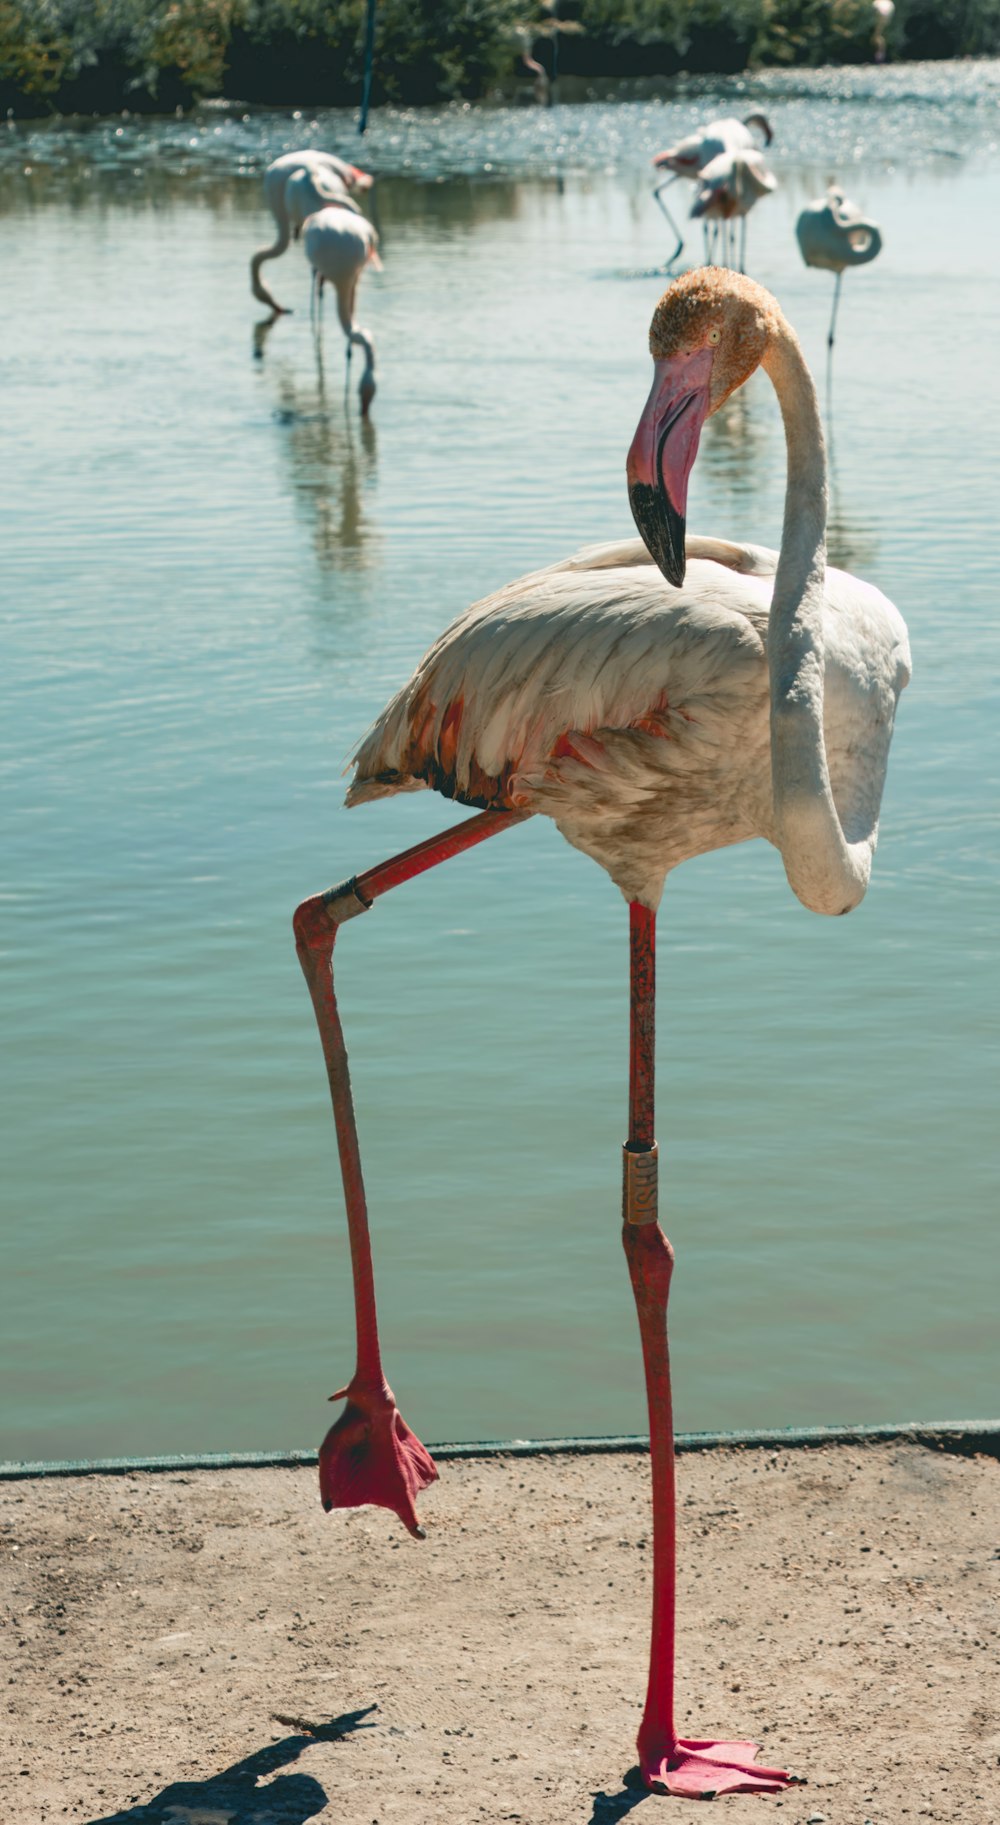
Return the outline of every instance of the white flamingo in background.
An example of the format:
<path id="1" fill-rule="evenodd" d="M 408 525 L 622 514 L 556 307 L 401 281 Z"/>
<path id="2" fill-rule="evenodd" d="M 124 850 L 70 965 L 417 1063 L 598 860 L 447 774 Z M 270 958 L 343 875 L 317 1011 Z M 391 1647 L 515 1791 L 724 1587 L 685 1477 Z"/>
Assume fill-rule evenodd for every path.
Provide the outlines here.
<path id="1" fill-rule="evenodd" d="M 847 268 L 864 265 L 876 258 L 882 247 L 881 229 L 874 221 L 863 216 L 859 208 L 847 199 L 842 189 L 831 180 L 826 195 L 804 206 L 796 224 L 796 235 L 804 261 L 809 266 L 834 272 L 836 276 L 832 311 L 828 335 L 828 352 L 832 355 L 843 271 Z"/>
<path id="2" fill-rule="evenodd" d="M 655 188 L 654 195 L 672 230 L 678 236 L 678 245 L 670 259 L 676 259 L 683 248 L 683 239 L 663 199 L 663 193 L 679 176 L 696 181 L 710 163 L 725 155 L 759 153 L 759 148 L 750 129 L 756 126 L 763 133 L 765 146 L 771 145 L 774 135 L 767 117 L 762 112 L 753 112 L 742 120 L 730 116 L 709 122 L 653 158 L 653 167 L 668 171 L 670 175 Z M 709 229 L 705 224 L 705 257 L 709 258 Z"/>
<path id="3" fill-rule="evenodd" d="M 359 216 L 362 212 L 360 206 L 350 194 L 336 173 L 319 168 L 311 169 L 303 167 L 292 172 L 285 182 L 284 201 L 293 240 L 298 240 L 307 217 L 322 208 L 331 205 L 343 206 Z"/>
<path id="4" fill-rule="evenodd" d="M 512 583 L 459 616 L 436 642 L 360 744 L 348 804 L 429 787 L 482 812 L 299 906 L 295 922 L 298 948 L 319 1024 L 337 1121 L 355 1279 L 358 1355 L 344 1410 L 320 1448 L 320 1488 L 324 1508 L 381 1502 L 419 1533 L 414 1497 L 437 1476 L 430 1456 L 401 1418 L 382 1372 L 361 1164 L 332 973 L 332 950 L 340 926 L 393 886 L 538 812 L 551 818 L 568 841 L 604 866 L 630 906 L 631 1009 L 629 1119 L 624 1168 L 624 1243 L 638 1313 L 649 1404 L 653 1490 L 653 1616 L 649 1684 L 637 1746 L 645 1783 L 690 1796 L 783 1787 L 786 1774 L 756 1765 L 753 1742 L 679 1739 L 674 1725 L 675 1499 L 666 1316 L 674 1253 L 657 1223 L 653 1090 L 655 921 L 666 875 L 686 858 L 759 836 L 777 846 L 793 893 L 814 912 L 839 915 L 858 905 L 869 884 L 896 702 L 910 672 L 906 629 L 896 609 L 876 588 L 825 565 L 826 464 L 817 395 L 797 338 L 768 291 L 726 270 L 705 268 L 679 278 L 659 301 L 649 333 L 655 376 L 627 458 L 630 504 L 642 538 L 594 548 Z M 684 540 L 687 487 L 702 425 L 761 364 L 773 382 L 784 418 L 788 465 L 781 553 L 711 540 Z"/>
<path id="5" fill-rule="evenodd" d="M 895 13 L 894 0 L 872 0 L 872 11 L 874 16 L 873 43 L 874 62 L 881 63 L 885 62 L 887 51 L 886 32 L 892 21 Z"/>
<path id="6" fill-rule="evenodd" d="M 331 284 L 336 292 L 338 317 L 347 341 L 348 377 L 353 344 L 358 344 L 364 352 L 365 364 L 359 387 L 362 416 L 367 416 L 375 391 L 375 346 L 371 333 L 355 324 L 354 312 L 358 281 L 366 266 L 382 268 L 377 250 L 378 236 L 374 227 L 366 218 L 339 204 L 323 208 L 308 217 L 303 226 L 304 249 L 313 272 L 312 308 L 315 320 L 321 321 L 323 285 Z"/>
<path id="7" fill-rule="evenodd" d="M 306 215 L 326 202 L 349 197 L 350 193 L 366 191 L 374 181 L 371 175 L 332 154 L 308 149 L 284 154 L 269 164 L 263 179 L 264 198 L 274 216 L 278 236 L 272 244 L 257 251 L 251 261 L 251 287 L 254 296 L 276 313 L 283 313 L 287 308 L 278 304 L 260 278 L 260 268 L 265 261 L 279 257 L 287 249 L 293 229 L 298 234 Z M 289 181 L 298 177 L 301 172 L 314 184 L 315 192 L 310 208 L 303 207 L 308 200 L 301 185 L 298 192 L 300 213 L 296 221 L 290 213 L 287 194 Z"/>
<path id="8" fill-rule="evenodd" d="M 734 221 L 740 219 L 739 271 L 744 272 L 746 249 L 746 219 L 749 211 L 761 197 L 774 191 L 777 181 L 758 150 L 719 153 L 698 173 L 696 197 L 690 212 L 691 217 L 712 225 L 722 242 L 722 265 L 734 265 L 735 246 Z"/>

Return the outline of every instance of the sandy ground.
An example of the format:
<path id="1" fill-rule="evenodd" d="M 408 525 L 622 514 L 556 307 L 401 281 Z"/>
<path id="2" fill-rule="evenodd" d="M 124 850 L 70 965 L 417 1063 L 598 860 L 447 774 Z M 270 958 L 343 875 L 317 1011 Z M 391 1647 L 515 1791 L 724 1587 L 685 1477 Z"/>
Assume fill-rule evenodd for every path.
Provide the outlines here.
<path id="1" fill-rule="evenodd" d="M 645 1459 L 636 1455 L 454 1462 L 421 1501 L 429 1538 L 413 1543 L 390 1515 L 370 1509 L 322 1515 L 311 1470 L 255 1470 L 41 1480 L 0 1485 L 0 1529 L 8 1722 L 0 1749 L 1 1825 L 57 1819 L 173 1825 L 300 1825 L 314 1817 L 344 1825 L 444 1825 L 519 1820 L 529 1825 L 604 1825 L 640 1811 L 644 1822 L 703 1820 L 702 1804 L 649 1795 L 635 1785 L 633 1744 L 644 1691 L 649 1550 Z M 762 1759 L 809 1777 L 782 1797 L 746 1795 L 714 1802 L 737 1821 L 777 1814 L 784 1825 L 893 1825 L 922 1818 L 989 1825 L 1000 1819 L 996 1588 L 1000 1574 L 1000 1464 L 911 1446 L 882 1444 L 789 1451 L 718 1451 L 681 1457 L 679 1715 L 686 1734 L 752 1735 L 763 1744 Z"/>

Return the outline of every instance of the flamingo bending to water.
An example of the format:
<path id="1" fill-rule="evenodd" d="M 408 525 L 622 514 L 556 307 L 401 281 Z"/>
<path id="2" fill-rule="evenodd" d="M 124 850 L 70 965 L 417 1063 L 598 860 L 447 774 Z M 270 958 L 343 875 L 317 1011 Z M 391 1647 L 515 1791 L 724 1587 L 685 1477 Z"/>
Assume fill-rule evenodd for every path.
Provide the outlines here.
<path id="1" fill-rule="evenodd" d="M 753 1742 L 679 1739 L 673 1722 L 675 1496 L 666 1314 L 674 1253 L 656 1221 L 657 1154 L 653 1118 L 655 916 L 667 873 L 688 857 L 761 835 L 778 848 L 794 894 L 816 913 L 840 914 L 857 905 L 868 887 L 896 701 L 910 671 L 905 625 L 879 590 L 825 565 L 826 465 L 816 392 L 795 334 L 762 286 L 715 268 L 687 274 L 666 290 L 649 333 L 655 378 L 628 455 L 628 495 L 643 540 L 596 547 L 511 584 L 453 621 L 377 721 L 358 749 L 348 803 L 429 787 L 481 810 L 478 816 L 299 906 L 295 921 L 298 951 L 316 1012 L 331 1085 L 348 1211 L 358 1330 L 357 1368 L 342 1397 L 348 1404 L 320 1447 L 323 1508 L 381 1502 L 419 1534 L 414 1498 L 438 1474 L 428 1453 L 404 1423 L 382 1373 L 360 1159 L 332 973 L 332 952 L 339 925 L 369 908 L 378 894 L 538 811 L 606 869 L 629 903 L 631 976 L 629 1130 L 624 1152 L 623 1238 L 638 1315 L 649 1403 L 654 1544 L 651 1660 L 638 1748 L 645 1783 L 690 1796 L 782 1788 L 790 1777 L 756 1764 Z M 712 540 L 685 540 L 685 496 L 702 424 L 762 364 L 779 396 L 789 452 L 781 553 Z"/>
<path id="2" fill-rule="evenodd" d="M 264 197 L 275 219 L 278 235 L 272 244 L 257 251 L 250 262 L 252 294 L 276 313 L 284 313 L 286 308 L 277 303 L 260 278 L 260 268 L 266 260 L 277 258 L 287 249 L 293 230 L 297 238 L 306 215 L 328 202 L 340 200 L 356 211 L 357 205 L 349 200 L 351 192 L 367 190 L 373 182 L 371 175 L 333 154 L 308 149 L 281 155 L 268 166 L 263 179 Z M 294 215 L 289 206 L 289 183 L 301 174 L 313 182 L 314 194 L 310 203 L 301 182 L 293 193 L 297 201 Z"/>
<path id="3" fill-rule="evenodd" d="M 367 264 L 379 270 L 381 266 L 377 250 L 378 236 L 372 224 L 364 217 L 350 212 L 341 205 L 325 207 L 307 218 L 303 231 L 305 252 L 313 271 L 313 311 L 317 318 L 321 316 L 323 284 L 328 283 L 335 289 L 339 321 L 347 339 L 347 360 L 349 369 L 353 344 L 361 345 L 366 359 L 359 387 L 362 416 L 366 416 L 375 394 L 375 346 L 370 332 L 356 325 L 353 317 L 359 277 Z"/>

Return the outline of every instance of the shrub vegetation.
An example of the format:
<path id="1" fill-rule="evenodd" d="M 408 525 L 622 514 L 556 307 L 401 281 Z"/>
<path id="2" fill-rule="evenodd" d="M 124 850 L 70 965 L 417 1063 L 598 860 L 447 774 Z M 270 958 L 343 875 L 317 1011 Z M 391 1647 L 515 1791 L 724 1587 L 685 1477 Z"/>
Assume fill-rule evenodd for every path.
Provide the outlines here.
<path id="1" fill-rule="evenodd" d="M 171 111 L 213 94 L 260 103 L 312 106 L 354 103 L 360 91 L 365 0 L 0 0 L 0 107 L 22 116 L 56 112 Z M 558 35 L 559 72 L 590 77 L 738 71 L 752 66 L 864 62 L 872 57 L 872 0 L 562 0 L 558 11 L 581 29 Z M 520 0 L 378 0 L 373 100 L 417 104 L 481 96 L 515 70 L 519 26 L 535 32 L 534 55 L 551 68 L 553 41 Z M 1000 0 L 899 0 L 887 37 L 893 59 L 995 55 L 1000 49 Z"/>

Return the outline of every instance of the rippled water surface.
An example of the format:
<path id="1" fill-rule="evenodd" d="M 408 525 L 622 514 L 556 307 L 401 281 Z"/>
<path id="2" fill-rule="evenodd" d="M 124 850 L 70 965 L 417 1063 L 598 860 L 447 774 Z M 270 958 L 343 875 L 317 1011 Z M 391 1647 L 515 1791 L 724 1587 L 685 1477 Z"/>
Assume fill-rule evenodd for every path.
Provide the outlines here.
<path id="1" fill-rule="evenodd" d="M 321 353 L 309 329 L 306 268 L 297 248 L 268 271 L 294 315 L 256 331 L 246 262 L 268 235 L 257 175 L 270 156 L 297 143 L 352 150 L 350 120 L 207 110 L 194 119 L 15 126 L 0 134 L 0 255 L 4 277 L 1 693 L 5 1188 L 0 1351 L 8 1400 L 0 1449 L 20 1458 L 258 1447 L 318 1440 L 352 1359 L 348 1256 L 319 1048 L 289 931 L 298 899 L 451 821 L 456 811 L 427 794 L 343 812 L 341 769 L 353 743 L 447 618 L 507 578 L 590 540 L 630 530 L 623 458 L 648 385 L 645 337 L 667 236 L 650 194 L 649 154 L 709 114 L 767 105 L 781 187 L 750 219 L 750 269 L 776 291 L 821 373 L 832 280 L 800 266 L 793 220 L 834 169 L 884 227 L 882 258 L 845 280 L 832 400 L 832 556 L 885 589 L 911 623 L 916 677 L 900 708 L 873 893 L 848 921 L 812 919 L 790 896 L 776 854 L 757 844 L 691 863 L 669 881 L 660 921 L 659 1118 L 668 1229 L 678 1253 L 671 1312 L 680 1427 L 984 1416 L 996 1407 L 997 590 L 994 530 L 1000 442 L 996 328 L 999 68 L 968 64 L 787 75 L 613 103 L 376 116 L 366 143 L 386 268 L 364 281 L 362 314 L 380 346 L 379 394 L 368 426 L 344 398 L 342 344 L 331 311 Z M 388 1370 L 410 1421 L 429 1439 L 642 1429 L 638 1340 L 618 1237 L 618 1182 L 626 1087 L 627 913 L 604 875 L 539 819 L 389 897 L 342 936 L 337 961 L 372 1208 Z M 759 377 L 705 430 L 688 516 L 693 529 L 779 542 L 784 446 L 774 395 Z"/>

